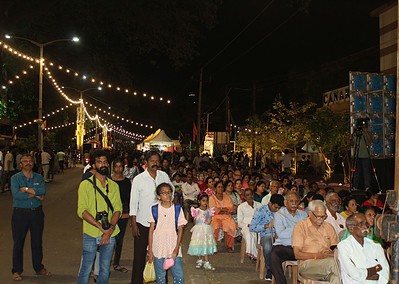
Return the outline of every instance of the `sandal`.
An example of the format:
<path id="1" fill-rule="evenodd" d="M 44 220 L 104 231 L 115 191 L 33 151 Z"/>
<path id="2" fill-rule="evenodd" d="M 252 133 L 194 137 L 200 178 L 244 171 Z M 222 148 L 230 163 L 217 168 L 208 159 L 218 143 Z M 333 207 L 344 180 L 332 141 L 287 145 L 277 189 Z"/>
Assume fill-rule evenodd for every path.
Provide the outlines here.
<path id="1" fill-rule="evenodd" d="M 36 275 L 43 276 L 50 276 L 52 275 L 51 272 L 49 272 L 46 268 L 42 268 L 40 271 L 36 272 Z"/>
<path id="2" fill-rule="evenodd" d="M 118 271 L 123 273 L 127 273 L 128 271 L 129 270 L 124 267 L 119 265 L 114 265 L 113 267 L 115 271 Z"/>
<path id="3" fill-rule="evenodd" d="M 13 273 L 12 277 L 13 281 L 21 281 L 22 279 L 21 273 L 17 272 Z"/>

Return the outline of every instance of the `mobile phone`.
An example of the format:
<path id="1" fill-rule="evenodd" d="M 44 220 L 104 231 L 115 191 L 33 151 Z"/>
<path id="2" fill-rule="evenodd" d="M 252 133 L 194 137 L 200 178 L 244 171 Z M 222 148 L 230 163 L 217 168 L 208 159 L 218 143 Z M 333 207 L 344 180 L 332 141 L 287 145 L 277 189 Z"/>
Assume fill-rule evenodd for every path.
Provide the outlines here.
<path id="1" fill-rule="evenodd" d="M 336 245 L 332 245 L 331 247 L 330 245 L 330 250 L 333 250 L 331 251 L 336 250 L 334 249 L 338 246 Z"/>

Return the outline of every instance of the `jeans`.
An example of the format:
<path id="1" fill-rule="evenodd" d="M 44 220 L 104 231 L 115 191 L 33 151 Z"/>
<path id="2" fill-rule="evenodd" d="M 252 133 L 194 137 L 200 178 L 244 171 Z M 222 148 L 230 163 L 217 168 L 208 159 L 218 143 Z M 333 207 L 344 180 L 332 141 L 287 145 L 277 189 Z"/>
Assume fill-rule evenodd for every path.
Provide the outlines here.
<path id="1" fill-rule="evenodd" d="M 14 208 L 12 216 L 12 222 L 13 250 L 12 273 L 18 272 L 23 273 L 23 255 L 25 239 L 28 232 L 30 230 L 31 242 L 31 250 L 33 267 L 36 272 L 38 272 L 44 267 L 42 263 L 43 256 L 42 243 L 42 237 L 44 226 L 44 214 L 42 208 L 38 207 L 36 210 L 22 209 Z"/>
<path id="2" fill-rule="evenodd" d="M 183 269 L 182 258 L 180 257 L 176 257 L 174 261 L 175 261 L 175 263 L 170 269 L 172 273 L 173 279 L 173 283 L 176 284 L 184 284 L 184 274 Z M 157 284 L 163 284 L 167 282 L 165 280 L 166 276 L 166 272 L 163 268 L 163 264 L 165 260 L 165 258 L 158 258 L 154 257 L 154 265 L 156 277 L 157 281 L 156 279 Z"/>
<path id="3" fill-rule="evenodd" d="M 94 259 L 96 255 L 98 245 L 96 240 L 97 239 L 86 234 L 83 234 L 83 244 L 81 264 L 80 266 L 77 284 L 87 284 L 89 281 L 90 273 L 92 269 Z M 111 236 L 109 245 L 103 245 L 99 247 L 99 251 L 100 255 L 99 260 L 100 268 L 98 277 L 97 282 L 99 284 L 107 284 L 110 272 L 110 265 L 114 247 L 115 243 L 115 238 Z"/>
<path id="4" fill-rule="evenodd" d="M 261 236 L 260 243 L 263 248 L 263 252 L 265 260 L 266 267 L 268 270 L 269 272 L 270 268 L 270 256 L 273 246 L 273 244 L 272 239 L 270 235 L 266 235 L 262 237 Z"/>

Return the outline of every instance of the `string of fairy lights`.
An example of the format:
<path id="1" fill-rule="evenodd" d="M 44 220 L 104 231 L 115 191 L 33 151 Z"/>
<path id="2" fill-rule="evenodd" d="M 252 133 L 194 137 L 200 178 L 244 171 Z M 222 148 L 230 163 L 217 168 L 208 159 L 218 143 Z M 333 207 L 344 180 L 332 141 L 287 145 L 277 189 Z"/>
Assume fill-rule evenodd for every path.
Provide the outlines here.
<path id="1" fill-rule="evenodd" d="M 79 104 L 83 102 L 82 99 L 77 101 L 70 98 L 63 91 L 50 71 L 48 66 L 44 64 L 45 59 L 43 59 L 44 70 L 49 80 L 63 97 L 70 102 L 70 104 L 47 114 L 42 117 L 44 119 L 56 114 L 71 106 Z M 95 116 L 90 115 L 85 106 L 83 105 L 84 110 L 88 118 L 93 121 L 97 120 L 98 125 L 102 128 L 105 126 L 108 131 L 114 131 L 121 135 L 134 139 L 140 139 L 145 137 L 145 136 L 130 132 L 120 127 L 114 126 L 108 129 L 107 121 L 96 114 Z M 0 42 L 0 46 L 14 55 L 26 60 L 30 62 L 34 62 L 40 65 L 40 60 L 27 55 L 15 49 L 1 41 Z M 113 118 L 127 122 L 139 126 L 153 128 L 153 126 L 128 119 L 111 113 L 96 106 L 94 108 Z M 58 70 L 64 70 L 68 74 L 74 74 L 75 78 L 79 76 L 79 72 L 73 70 L 69 68 L 65 68 L 58 64 Z M 47 130 L 52 130 L 67 127 L 75 124 L 75 122 L 70 122 L 65 124 L 44 128 Z M 16 129 L 34 124 L 38 120 L 33 120 L 14 127 Z M 22 70 L 20 74 L 15 75 L 15 79 L 18 80 L 24 75 L 28 75 L 28 71 Z M 14 80 L 8 80 L 7 85 L 14 85 Z M 109 83 L 104 86 L 112 89 L 113 84 Z M 122 91 L 122 87 L 117 86 L 114 88 L 118 91 Z M 93 83 L 97 81 L 94 77 L 88 80 Z M 99 81 L 99 85 L 103 86 L 105 82 Z M 34 69 L 34 65 L 29 65 L 29 69 Z M 129 89 L 124 89 L 125 93 L 130 93 Z M 83 75 L 81 79 L 86 80 L 87 76 Z M 54 63 L 50 62 L 49 66 L 54 67 Z M 149 96 L 152 101 L 156 98 L 153 96 Z M 142 93 L 143 97 L 147 97 L 147 93 Z M 93 104 L 89 104 L 87 101 L 83 103 L 88 104 L 93 107 Z M 131 92 L 136 96 L 137 96 L 137 92 Z M 104 124 L 100 123 L 102 119 L 105 123 Z M 158 100 L 163 101 L 162 96 Z M 2 88 L 4 89 L 7 87 L 3 85 Z M 170 99 L 165 102 L 170 103 Z"/>
<path id="2" fill-rule="evenodd" d="M 79 78 L 80 78 L 86 82 L 90 82 L 91 84 L 100 85 L 101 87 L 105 87 L 111 90 L 114 90 L 120 93 L 122 92 L 127 94 L 131 94 L 134 96 L 138 96 L 139 92 L 130 89 L 125 87 L 122 87 L 116 84 L 109 82 L 107 83 L 102 80 L 96 78 L 92 76 L 86 76 L 83 72 L 77 71 L 71 68 L 51 62 L 49 62 L 48 67 L 45 63 L 47 60 L 43 59 L 42 63 L 45 67 L 45 70 L 51 73 L 48 68 L 54 69 L 65 72 L 65 74 Z M 0 40 L 0 46 L 12 54 L 28 61 L 33 62 L 40 64 L 40 59 L 29 56 L 19 51 L 8 44 Z M 142 98 L 148 98 L 153 101 L 157 100 L 170 104 L 171 100 L 161 97 L 157 97 L 153 95 L 149 95 L 145 92 L 141 93 Z"/>

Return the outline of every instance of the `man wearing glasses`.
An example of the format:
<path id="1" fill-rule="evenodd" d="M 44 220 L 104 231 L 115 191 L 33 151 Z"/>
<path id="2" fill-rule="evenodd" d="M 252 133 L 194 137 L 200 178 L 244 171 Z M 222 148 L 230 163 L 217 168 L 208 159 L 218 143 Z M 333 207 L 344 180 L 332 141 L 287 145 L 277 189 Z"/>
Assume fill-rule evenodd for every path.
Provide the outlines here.
<path id="1" fill-rule="evenodd" d="M 356 283 L 388 283 L 390 274 L 389 271 L 389 265 L 386 259 L 383 248 L 379 244 L 365 237 L 369 230 L 365 216 L 361 213 L 357 213 L 350 216 L 346 219 L 346 225 L 351 234 L 348 238 L 339 243 L 338 248 L 338 257 L 341 269 L 343 284 Z"/>
<path id="2" fill-rule="evenodd" d="M 327 217 L 325 204 L 319 200 L 315 200 L 310 202 L 308 207 L 309 211 L 309 217 L 297 223 L 294 228 L 292 238 L 292 244 L 294 251 L 295 258 L 299 260 L 299 274 L 306 279 L 326 281 L 336 284 L 340 283 L 338 268 L 335 262 L 333 248 L 334 250 L 338 242 L 337 235 L 333 227 L 328 223 L 324 222 Z"/>

